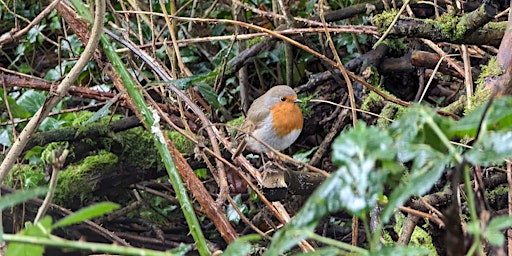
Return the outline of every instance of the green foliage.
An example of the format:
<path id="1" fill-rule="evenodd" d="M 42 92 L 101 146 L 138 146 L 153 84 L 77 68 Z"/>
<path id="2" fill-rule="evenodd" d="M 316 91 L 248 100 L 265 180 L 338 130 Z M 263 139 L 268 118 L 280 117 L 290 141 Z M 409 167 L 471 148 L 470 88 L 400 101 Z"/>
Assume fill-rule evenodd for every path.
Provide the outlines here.
<path id="1" fill-rule="evenodd" d="M 27 201 L 28 199 L 36 197 L 45 194 L 47 191 L 47 189 L 42 187 L 31 188 L 33 189 L 22 190 L 12 194 L 4 195 L 0 198 L 0 211 L 21 203 Z"/>
<path id="2" fill-rule="evenodd" d="M 51 235 L 53 230 L 85 221 L 111 212 L 120 206 L 109 202 L 105 202 L 90 206 L 67 216 L 52 225 L 52 218 L 47 216 L 37 223 L 33 224 L 29 222 L 22 231 L 15 235 L 10 235 L 4 234 L 2 229 L 0 229 L 0 240 L 9 242 L 5 255 L 10 256 L 26 255 L 35 256 L 43 255 L 44 251 L 44 245 L 52 245 L 58 247 L 63 247 L 74 248 L 68 244 L 69 242 Z M 12 194 L 0 197 L 0 210 L 10 207 L 28 200 L 33 197 L 46 193 L 46 188 L 37 188 L 33 189 L 18 191 Z M 100 250 L 92 244 L 85 242 L 73 245 L 78 248 L 88 248 L 89 251 L 116 251 L 116 245 L 107 246 Z M 138 253 L 122 253 L 128 255 L 140 255 L 143 253 L 137 251 L 139 249 L 133 249 Z M 144 255 L 157 255 L 157 253 L 154 254 L 148 251 Z M 180 248 L 181 252 L 186 252 L 187 248 Z M 46 244 L 41 242 L 46 240 Z"/>
<path id="3" fill-rule="evenodd" d="M 79 223 L 84 221 L 90 219 L 101 216 L 105 214 L 113 211 L 121 207 L 117 204 L 109 202 L 102 202 L 100 203 L 83 208 L 71 215 L 69 215 L 61 219 L 52 226 L 53 229 L 67 226 Z"/>
<path id="4" fill-rule="evenodd" d="M 22 243 L 13 242 L 8 244 L 7 250 L 5 254 L 7 256 L 17 256 L 21 255 L 32 256 L 43 255 L 44 249 L 45 248 L 41 245 L 28 244 Z M 19 234 L 23 236 L 38 237 L 48 237 L 48 232 L 51 228 L 51 224 L 52 220 L 50 216 L 45 216 L 42 220 L 35 224 L 29 223 L 26 226 Z"/>
<path id="5" fill-rule="evenodd" d="M 238 224 L 240 220 L 240 216 L 233 206 L 232 204 L 229 204 L 227 209 L 226 212 L 226 213 L 228 220 L 237 224 Z M 239 194 L 237 194 L 233 199 L 235 202 L 238 209 L 243 213 L 247 213 L 248 211 L 248 207 L 242 202 L 241 195 Z"/>
<path id="6" fill-rule="evenodd" d="M 252 241 L 256 241 L 260 240 L 260 236 L 256 234 L 250 234 L 252 235 L 247 235 L 239 238 L 230 244 L 228 246 L 222 255 L 226 256 L 230 256 L 247 255 L 252 253 L 253 249 L 250 243 Z"/>
<path id="7" fill-rule="evenodd" d="M 445 117 L 438 116 L 435 112 L 425 107 L 415 106 L 410 108 L 386 130 L 366 126 L 362 123 L 340 135 L 333 144 L 333 162 L 339 167 L 311 196 L 301 209 L 289 223 L 275 234 L 267 254 L 272 255 L 282 254 L 303 239 L 312 238 L 307 234 L 314 230 L 321 218 L 331 213 L 344 209 L 363 220 L 368 227 L 367 212 L 377 204 L 377 199 L 383 195 L 385 186 L 392 188 L 380 217 L 381 222 L 374 233 L 366 233 L 370 239 L 370 252 L 380 255 L 396 254 L 403 255 L 411 252 L 409 247 L 403 247 L 379 248 L 379 235 L 383 225 L 389 220 L 395 208 L 401 206 L 413 195 L 421 196 L 430 190 L 440 177 L 444 169 L 454 164 L 461 164 L 463 156 L 469 162 L 476 165 L 488 164 L 501 161 L 512 154 L 512 146 L 502 142 L 511 140 L 509 113 L 511 98 L 504 98 L 496 101 L 490 109 L 483 126 L 498 130 L 491 132 L 483 132 L 473 148 L 462 155 L 450 143 L 449 139 L 459 136 L 475 135 L 479 122 L 475 122 L 476 116 L 482 118 L 482 112 L 469 115 L 465 118 L 457 122 Z M 503 237 L 499 230 L 509 227 L 512 223 L 510 219 L 491 221 L 487 229 L 481 230 L 476 219 L 471 233 L 480 233 L 486 239 L 495 243 L 501 242 Z M 415 248 L 418 254 L 429 254 L 429 251 L 423 248 Z M 399 163 L 410 163 L 407 171 Z M 492 120 L 494 125 L 487 127 L 487 120 Z M 460 123 L 464 124 L 463 129 L 459 128 Z M 476 207 L 470 203 L 469 208 Z"/>

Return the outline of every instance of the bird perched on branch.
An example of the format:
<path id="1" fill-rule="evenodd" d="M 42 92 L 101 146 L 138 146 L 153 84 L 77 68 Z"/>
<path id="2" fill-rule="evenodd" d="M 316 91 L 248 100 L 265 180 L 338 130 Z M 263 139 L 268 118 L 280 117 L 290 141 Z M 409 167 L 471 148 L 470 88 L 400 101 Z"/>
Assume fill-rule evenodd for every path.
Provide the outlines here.
<path id="1" fill-rule="evenodd" d="M 276 150 L 281 151 L 288 147 L 295 142 L 302 130 L 303 126 L 303 116 L 298 104 L 302 101 L 297 98 L 295 91 L 289 86 L 280 85 L 273 87 L 253 102 L 248 111 L 246 119 L 241 126 L 240 130 L 235 139 L 241 140 L 232 158 L 234 159 L 246 149 L 255 153 L 266 153 L 270 152 L 269 148 L 262 144 L 257 139 L 264 142 Z"/>

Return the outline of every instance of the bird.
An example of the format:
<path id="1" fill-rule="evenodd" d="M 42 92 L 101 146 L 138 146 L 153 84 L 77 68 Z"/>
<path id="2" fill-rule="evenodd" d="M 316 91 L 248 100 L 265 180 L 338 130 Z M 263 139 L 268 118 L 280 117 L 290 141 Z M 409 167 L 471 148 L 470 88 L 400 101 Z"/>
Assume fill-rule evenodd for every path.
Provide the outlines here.
<path id="1" fill-rule="evenodd" d="M 291 87 L 283 85 L 279 85 L 273 87 L 253 102 L 249 108 L 246 118 L 242 124 L 235 140 L 241 141 L 232 157 L 233 160 L 246 149 L 254 153 L 270 153 L 271 149 L 257 141 L 259 140 L 264 142 L 276 150 L 281 151 L 287 148 L 296 141 L 302 131 L 304 120 L 302 112 L 298 105 L 302 101 L 297 98 L 297 94 Z"/>

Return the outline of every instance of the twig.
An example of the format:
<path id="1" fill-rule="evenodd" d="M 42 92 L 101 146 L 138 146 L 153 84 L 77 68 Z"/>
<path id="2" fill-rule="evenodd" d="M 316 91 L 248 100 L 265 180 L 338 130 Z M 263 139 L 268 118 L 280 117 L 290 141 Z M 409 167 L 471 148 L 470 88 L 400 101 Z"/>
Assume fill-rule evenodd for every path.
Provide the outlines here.
<path id="1" fill-rule="evenodd" d="M 0 48 L 2 48 L 2 45 L 9 41 L 17 39 L 27 33 L 31 28 L 37 24 L 52 11 L 59 2 L 61 0 L 55 0 L 48 6 L 38 15 L 24 28 L 23 29 L 16 32 L 12 31 L 7 35 L 3 35 L 0 39 Z"/>
<path id="2" fill-rule="evenodd" d="M 51 176 L 49 187 L 47 194 L 43 202 L 40 207 L 34 220 L 34 224 L 35 223 L 39 222 L 46 213 L 47 210 L 50 205 L 52 200 L 55 193 L 56 188 L 59 174 L 59 172 L 63 167 L 68 154 L 69 154 L 69 149 L 56 149 L 48 153 L 53 155 L 51 157 L 52 162 L 48 163 L 50 168 Z"/>

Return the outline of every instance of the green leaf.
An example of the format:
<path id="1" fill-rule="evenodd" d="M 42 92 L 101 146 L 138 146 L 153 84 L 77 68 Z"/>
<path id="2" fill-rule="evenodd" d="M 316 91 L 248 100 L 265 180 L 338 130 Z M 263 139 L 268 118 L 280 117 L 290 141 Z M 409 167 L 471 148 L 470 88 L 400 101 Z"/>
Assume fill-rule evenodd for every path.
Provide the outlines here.
<path id="1" fill-rule="evenodd" d="M 387 179 L 388 169 L 379 167 L 387 166 L 386 163 L 394 161 L 396 150 L 393 146 L 393 141 L 387 132 L 374 127 L 368 127 L 360 121 L 355 128 L 340 136 L 333 142 L 333 163 L 340 166 L 336 172 L 333 179 L 339 179 L 336 185 L 340 187 L 332 188 L 340 193 L 333 198 L 329 198 L 329 204 L 335 202 L 345 209 L 363 219 L 369 209 L 375 205 L 379 196 L 383 191 L 383 187 Z M 337 207 L 332 207 L 333 211 Z"/>
<path id="2" fill-rule="evenodd" d="M 78 211 L 72 214 L 65 217 L 54 224 L 52 228 L 57 228 L 71 225 L 103 215 L 112 211 L 119 208 L 119 205 L 111 202 L 102 202 L 97 204 L 89 206 Z"/>
<path id="3" fill-rule="evenodd" d="M 303 162 L 309 162 L 310 159 L 307 157 L 310 155 L 316 150 L 318 149 L 318 146 L 314 147 L 309 150 L 305 151 L 300 151 L 294 154 L 293 157 L 295 160 Z"/>
<path id="4" fill-rule="evenodd" d="M 512 216 L 498 216 L 491 219 L 491 220 L 488 224 L 486 229 L 483 234 L 483 235 L 491 244 L 496 245 L 500 245 L 504 244 L 505 239 L 503 234 L 501 230 L 512 227 Z"/>
<path id="5" fill-rule="evenodd" d="M 43 187 L 36 187 L 36 188 L 24 190 L 17 191 L 11 194 L 3 195 L 0 198 L 0 211 L 21 203 L 26 201 L 32 198 L 37 197 L 43 195 L 47 192 L 47 188 Z"/>
<path id="6" fill-rule="evenodd" d="M 251 241 L 257 241 L 261 239 L 260 235 L 256 234 L 252 234 L 244 236 L 238 238 L 234 241 L 228 245 L 228 246 L 222 255 L 225 256 L 230 256 L 247 255 L 251 254 L 253 245 L 252 247 Z"/>
<path id="7" fill-rule="evenodd" d="M 97 111 L 95 112 L 93 116 L 92 116 L 87 120 L 82 124 L 84 125 L 88 125 L 86 124 L 92 123 L 97 121 L 103 117 L 107 116 L 110 112 L 110 108 L 113 104 L 115 102 L 118 100 L 118 97 L 114 97 L 114 98 L 108 101 L 107 102 L 106 104 Z"/>
<path id="8" fill-rule="evenodd" d="M 10 242 L 5 255 L 8 256 L 36 256 L 43 255 L 44 247 L 40 245 L 35 245 L 26 243 Z M 46 238 L 50 234 L 51 226 L 51 217 L 46 216 L 39 222 L 34 225 L 32 224 L 27 225 L 27 227 L 20 232 L 21 235 Z"/>
<path id="9" fill-rule="evenodd" d="M 512 143 L 507 143 L 512 140 L 512 132 L 496 131 L 498 132 L 490 132 L 482 134 L 478 141 L 474 144 L 472 149 L 468 150 L 464 156 L 468 162 L 474 165 L 483 165 L 488 166 L 494 163 L 504 161 L 504 159 L 512 156 Z"/>
<path id="10" fill-rule="evenodd" d="M 34 115 L 39 109 L 43 104 L 45 102 L 46 96 L 44 93 L 33 90 L 27 90 L 26 92 L 21 95 L 17 101 L 17 103 L 21 106 L 32 115 Z"/>
<path id="11" fill-rule="evenodd" d="M 226 212 L 228 220 L 237 224 L 239 223 L 240 219 L 240 217 L 238 213 L 235 209 L 231 204 L 229 204 Z M 247 212 L 248 209 L 246 205 L 242 202 L 241 196 L 242 195 L 238 194 L 232 199 L 235 201 L 236 205 L 241 212 L 243 213 Z"/>
<path id="12" fill-rule="evenodd" d="M 486 130 L 498 130 L 509 129 L 512 125 L 512 113 L 510 110 L 512 107 L 512 97 L 506 96 L 495 100 L 488 110 L 483 125 Z M 456 125 L 452 126 L 450 131 L 453 136 L 466 137 L 464 136 L 474 137 L 483 117 L 483 113 L 485 108 L 485 103 L 471 112 L 459 121 Z"/>
<path id="13" fill-rule="evenodd" d="M 399 119 L 392 123 L 389 129 L 391 134 L 396 140 L 397 148 L 407 147 L 410 144 L 426 144 L 436 150 L 443 152 L 447 150 L 445 146 L 427 123 L 427 120 L 431 118 L 445 135 L 446 137 L 450 138 L 450 128 L 455 125 L 455 121 L 449 118 L 439 116 L 432 110 L 423 106 L 415 105 L 408 109 Z"/>
<path id="14" fill-rule="evenodd" d="M 46 26 L 47 25 L 36 25 L 32 27 L 27 34 L 27 40 L 32 44 L 36 42 L 38 35 L 39 37 L 39 32 L 43 30 Z"/>
<path id="15" fill-rule="evenodd" d="M 198 86 L 199 91 L 208 102 L 209 103 L 216 109 L 220 108 L 220 104 L 218 100 L 218 96 L 214 89 L 209 85 L 205 83 L 199 83 Z"/>
<path id="16" fill-rule="evenodd" d="M 198 178 L 202 179 L 206 179 L 207 177 L 207 169 L 205 168 L 200 168 L 195 170 L 194 169 L 194 173 Z"/>
<path id="17" fill-rule="evenodd" d="M 413 161 L 408 174 L 402 176 L 399 184 L 394 186 L 394 188 L 388 198 L 388 202 L 381 213 L 381 221 L 385 223 L 389 220 L 392 215 L 395 208 L 401 206 L 413 195 L 418 195 L 420 196 L 428 192 L 441 176 L 447 164 L 450 163 L 451 157 L 449 155 L 436 151 L 427 145 L 423 144 L 417 145 L 412 144 L 401 148 L 398 154 L 400 162 L 406 162 Z"/>

